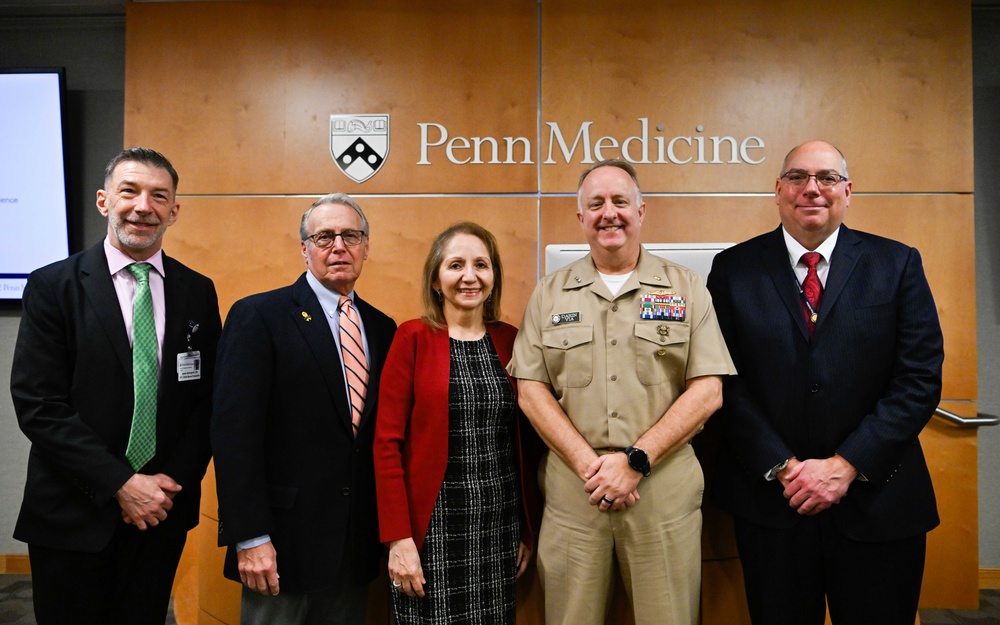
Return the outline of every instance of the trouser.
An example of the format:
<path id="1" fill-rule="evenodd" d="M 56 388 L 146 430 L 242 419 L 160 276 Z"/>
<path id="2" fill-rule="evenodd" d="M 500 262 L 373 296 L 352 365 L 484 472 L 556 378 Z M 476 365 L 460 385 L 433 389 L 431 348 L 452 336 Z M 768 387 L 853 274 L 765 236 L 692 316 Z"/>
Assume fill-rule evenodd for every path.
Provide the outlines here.
<path id="1" fill-rule="evenodd" d="M 605 621 L 617 565 L 633 607 L 636 625 L 695 625 L 698 621 L 701 574 L 701 505 L 704 487 L 702 470 L 689 444 L 656 467 L 650 476 L 641 480 L 638 486 L 640 499 L 634 507 L 620 512 L 603 512 L 590 504 L 581 479 L 552 452 L 543 459 L 539 472 L 545 503 L 538 549 L 538 568 L 545 595 L 546 625 L 602 625 Z"/>
<path id="2" fill-rule="evenodd" d="M 733 520 L 742 565 L 750 615 L 754 625 L 823 625 L 828 604 L 832 622 L 836 625 L 912 625 L 915 620 L 923 574 L 926 545 L 926 534 L 885 542 L 858 542 L 845 537 L 835 526 L 831 511 L 827 510 L 816 515 L 803 517 L 792 529 L 772 529 L 738 518 Z"/>
<path id="3" fill-rule="evenodd" d="M 162 531 L 160 527 L 150 527 L 145 532 L 121 522 L 107 548 L 95 553 L 70 551 L 29 544 L 29 556 L 32 572 L 32 591 L 36 622 L 40 625 L 163 625 L 167 614 L 173 581 L 186 539 L 186 532 Z"/>
<path id="4" fill-rule="evenodd" d="M 366 615 L 369 584 L 355 582 L 348 571 L 349 567 L 345 565 L 337 575 L 334 584 L 329 589 L 312 593 L 291 593 L 281 590 L 277 596 L 264 596 L 243 586 L 241 601 L 241 625 L 364 625 Z"/>

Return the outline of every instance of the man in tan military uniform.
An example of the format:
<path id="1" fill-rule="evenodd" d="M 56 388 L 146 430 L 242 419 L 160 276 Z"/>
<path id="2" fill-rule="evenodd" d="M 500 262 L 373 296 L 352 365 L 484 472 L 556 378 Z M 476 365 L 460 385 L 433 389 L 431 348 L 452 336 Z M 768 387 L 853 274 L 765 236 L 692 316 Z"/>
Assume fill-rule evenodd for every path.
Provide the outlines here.
<path id="1" fill-rule="evenodd" d="M 545 497 L 538 564 L 544 591 L 547 624 L 603 624 L 617 560 L 632 601 L 637 625 L 670 623 L 676 625 L 697 623 L 701 572 L 700 538 L 703 473 L 688 442 L 721 405 L 721 375 L 736 374 L 703 281 L 692 271 L 649 254 L 640 246 L 640 228 L 646 211 L 633 167 L 625 161 L 615 160 L 600 162 L 582 175 L 578 195 L 578 217 L 592 251 L 588 256 L 544 278 L 536 288 L 526 310 L 508 370 L 519 382 L 520 406 L 553 452 L 541 463 L 540 480 Z"/>

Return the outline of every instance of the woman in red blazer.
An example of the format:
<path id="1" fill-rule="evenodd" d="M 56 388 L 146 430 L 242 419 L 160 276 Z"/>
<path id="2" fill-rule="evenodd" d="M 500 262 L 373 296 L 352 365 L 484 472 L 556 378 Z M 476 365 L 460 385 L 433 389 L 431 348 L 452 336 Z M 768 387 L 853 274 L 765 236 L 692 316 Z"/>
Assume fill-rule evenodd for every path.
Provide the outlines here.
<path id="1" fill-rule="evenodd" d="M 437 237 L 425 263 L 423 282 L 424 317 L 400 325 L 382 372 L 374 450 L 381 540 L 389 546 L 389 573 L 393 589 L 393 608 L 397 623 L 448 623 L 460 616 L 473 616 L 473 622 L 514 623 L 516 578 L 524 571 L 532 551 L 537 494 L 533 457 L 535 434 L 517 408 L 515 381 L 505 374 L 517 329 L 499 320 L 503 273 L 494 236 L 481 226 L 466 222 L 454 225 Z"/>

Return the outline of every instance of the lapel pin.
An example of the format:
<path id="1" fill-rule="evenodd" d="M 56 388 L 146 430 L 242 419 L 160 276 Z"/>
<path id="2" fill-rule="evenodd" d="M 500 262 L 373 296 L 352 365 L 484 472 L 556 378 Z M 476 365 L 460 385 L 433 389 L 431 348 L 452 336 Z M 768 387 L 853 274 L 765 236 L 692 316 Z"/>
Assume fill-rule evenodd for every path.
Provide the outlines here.
<path id="1" fill-rule="evenodd" d="M 301 314 L 304 320 L 307 322 L 311 321 L 312 319 L 311 315 L 307 312 L 302 310 Z"/>
<path id="2" fill-rule="evenodd" d="M 186 340 L 188 352 L 193 351 L 193 346 L 192 339 L 193 335 L 197 332 L 200 326 L 197 322 L 193 320 L 189 320 L 188 327 L 188 331 L 186 335 Z"/>

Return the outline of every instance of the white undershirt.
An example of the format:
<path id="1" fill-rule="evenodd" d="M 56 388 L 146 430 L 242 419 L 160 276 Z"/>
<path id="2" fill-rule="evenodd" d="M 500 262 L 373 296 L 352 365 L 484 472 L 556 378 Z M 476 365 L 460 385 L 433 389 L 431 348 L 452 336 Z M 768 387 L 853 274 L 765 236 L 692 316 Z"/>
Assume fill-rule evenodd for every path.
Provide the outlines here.
<path id="1" fill-rule="evenodd" d="M 621 289 L 633 273 L 632 270 L 626 274 L 617 275 L 611 275 L 598 272 L 601 278 L 611 293 L 613 297 L 617 296 Z"/>

